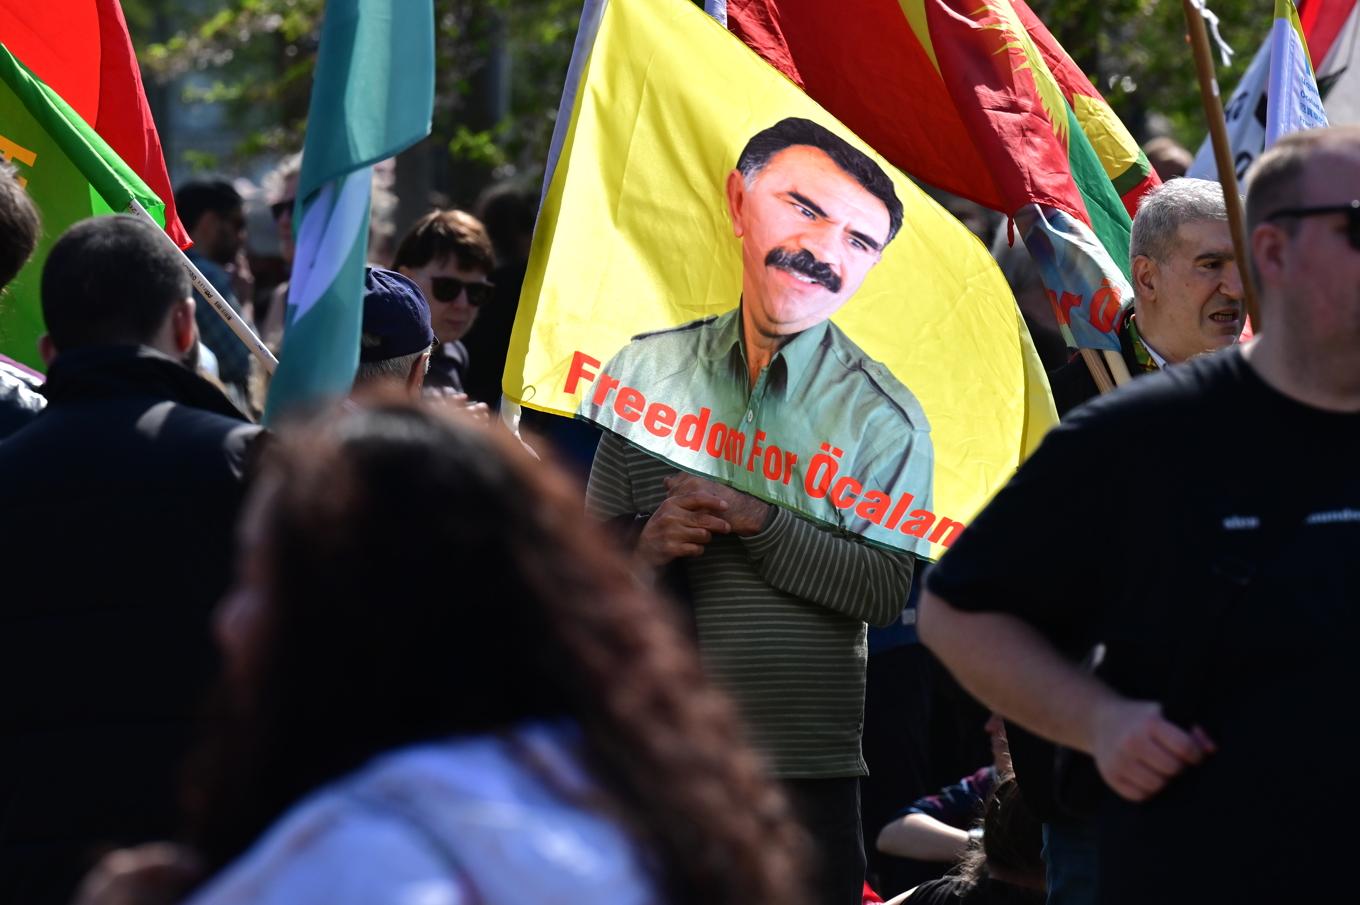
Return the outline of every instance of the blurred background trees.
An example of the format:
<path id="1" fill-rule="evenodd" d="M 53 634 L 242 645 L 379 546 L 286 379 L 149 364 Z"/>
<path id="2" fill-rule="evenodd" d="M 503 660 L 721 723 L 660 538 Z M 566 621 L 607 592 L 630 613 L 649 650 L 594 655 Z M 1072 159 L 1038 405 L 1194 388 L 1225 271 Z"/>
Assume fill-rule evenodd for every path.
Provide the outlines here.
<path id="1" fill-rule="evenodd" d="M 323 0 L 122 0 L 173 175 L 178 181 L 196 172 L 228 172 L 256 179 L 278 157 L 301 147 Z M 398 224 L 409 222 L 433 201 L 469 206 L 488 184 L 509 179 L 537 191 L 580 13 L 581 0 L 435 0 L 437 27 L 437 79 L 434 127 L 431 139 L 401 157 L 397 164 Z M 1106 97 L 1140 141 L 1167 133 L 1194 150 L 1205 133 L 1180 2 L 1171 0 L 1029 0 L 1032 7 Z M 1219 80 L 1227 94 L 1270 29 L 1272 0 L 1210 0 L 1222 23 L 1223 35 L 1238 53 L 1230 67 L 1220 67 Z"/>

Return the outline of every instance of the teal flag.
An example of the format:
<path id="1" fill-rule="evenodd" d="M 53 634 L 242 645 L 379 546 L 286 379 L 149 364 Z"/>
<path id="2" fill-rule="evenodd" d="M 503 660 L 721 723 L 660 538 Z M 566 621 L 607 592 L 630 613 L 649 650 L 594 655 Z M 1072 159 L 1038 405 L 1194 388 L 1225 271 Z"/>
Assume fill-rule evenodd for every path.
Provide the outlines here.
<path id="1" fill-rule="evenodd" d="M 346 395 L 357 370 L 362 316 L 362 284 L 368 238 L 372 164 L 394 155 L 427 136 L 431 126 L 434 86 L 434 24 L 432 0 L 327 0 L 305 140 L 295 217 L 297 240 L 287 306 L 286 325 L 279 366 L 270 386 L 264 421 L 271 423 L 292 410 Z"/>
<path id="2" fill-rule="evenodd" d="M 44 331 L 39 297 L 41 270 L 51 246 L 67 227 L 90 216 L 127 212 L 131 201 L 135 199 L 164 227 L 164 203 L 68 104 L 0 44 L 0 157 L 10 161 L 41 214 L 44 227 L 33 256 L 0 296 L 0 352 L 36 369 L 44 368 L 37 352 L 37 340 Z"/>

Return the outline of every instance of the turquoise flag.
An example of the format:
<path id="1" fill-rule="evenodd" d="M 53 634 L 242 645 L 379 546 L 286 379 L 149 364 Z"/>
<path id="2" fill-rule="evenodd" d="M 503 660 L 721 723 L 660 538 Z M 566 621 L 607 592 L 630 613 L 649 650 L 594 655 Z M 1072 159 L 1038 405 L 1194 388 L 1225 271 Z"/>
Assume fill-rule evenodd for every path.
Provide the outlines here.
<path id="1" fill-rule="evenodd" d="M 430 133 L 434 89 L 433 0 L 328 0 L 325 10 L 303 154 L 295 216 L 297 242 L 287 304 L 286 325 L 279 366 L 270 386 L 264 421 L 271 423 L 290 410 L 348 394 L 357 368 L 362 316 L 362 286 L 368 238 L 372 164 L 406 149 Z"/>
<path id="2" fill-rule="evenodd" d="M 1324 127 L 1328 124 L 1297 11 L 1292 0 L 1275 0 L 1275 18 L 1271 35 L 1265 145 L 1268 149 L 1283 135 L 1304 129 Z"/>

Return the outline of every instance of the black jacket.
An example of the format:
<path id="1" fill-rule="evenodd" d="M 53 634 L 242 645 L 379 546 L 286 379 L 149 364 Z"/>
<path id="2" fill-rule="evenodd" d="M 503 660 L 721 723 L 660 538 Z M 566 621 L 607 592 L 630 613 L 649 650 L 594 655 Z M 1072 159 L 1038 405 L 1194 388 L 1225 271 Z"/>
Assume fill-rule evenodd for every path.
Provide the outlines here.
<path id="1" fill-rule="evenodd" d="M 209 613 L 228 584 L 243 474 L 260 432 L 212 385 L 160 353 L 145 348 L 109 347 L 66 352 L 53 365 L 43 391 L 50 401 L 46 411 L 0 445 L 0 902 L 66 902 L 95 846 L 169 837 L 177 830 L 175 787 L 179 761 L 192 736 L 192 723 L 215 668 Z"/>

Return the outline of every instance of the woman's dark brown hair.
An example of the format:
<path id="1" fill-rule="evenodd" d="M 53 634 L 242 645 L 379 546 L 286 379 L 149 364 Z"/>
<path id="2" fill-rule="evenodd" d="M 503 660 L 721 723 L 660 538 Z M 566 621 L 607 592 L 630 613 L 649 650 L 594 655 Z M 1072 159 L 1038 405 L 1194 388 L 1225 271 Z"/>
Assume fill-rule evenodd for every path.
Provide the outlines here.
<path id="1" fill-rule="evenodd" d="M 407 404 L 383 404 L 282 439 L 265 466 L 266 607 L 263 625 L 252 646 L 248 681 L 231 682 L 233 715 L 215 725 L 186 787 L 202 853 L 217 867 L 235 857 L 297 799 L 385 750 L 423 740 L 502 730 L 524 719 L 568 717 L 581 727 L 589 766 L 613 815 L 622 820 L 646 852 L 665 900 L 709 905 L 802 902 L 801 837 L 783 800 L 742 737 L 732 705 L 704 679 L 695 653 L 665 604 L 643 589 L 582 510 L 581 493 L 555 468 L 532 459 L 507 435 Z"/>

